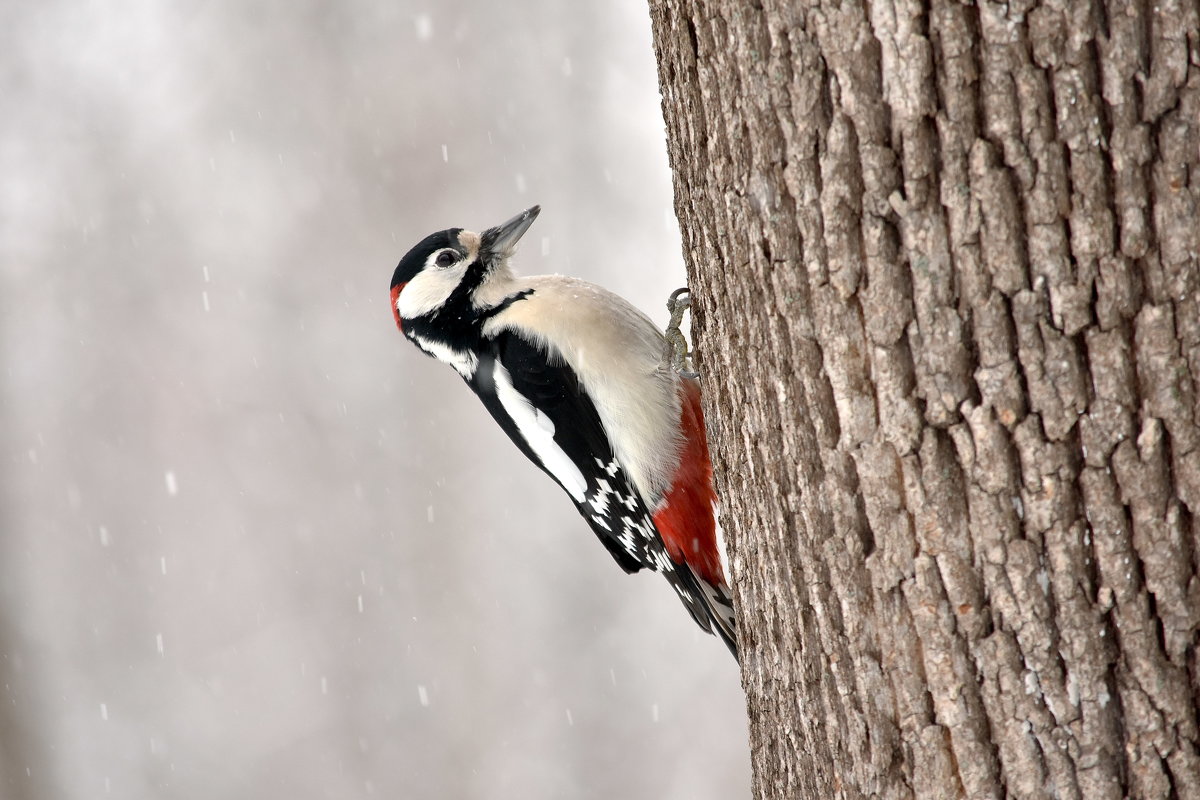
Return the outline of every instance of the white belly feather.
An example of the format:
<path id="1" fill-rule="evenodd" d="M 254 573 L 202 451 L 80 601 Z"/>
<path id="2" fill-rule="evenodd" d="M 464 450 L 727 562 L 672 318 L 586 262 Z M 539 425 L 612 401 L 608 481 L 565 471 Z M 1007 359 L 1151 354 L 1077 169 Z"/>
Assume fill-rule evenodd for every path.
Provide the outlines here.
<path id="1" fill-rule="evenodd" d="M 485 335 L 510 328 L 545 347 L 552 340 L 593 401 L 616 455 L 652 511 L 671 485 L 682 441 L 679 429 L 680 407 L 676 374 L 661 362 L 664 338 L 650 318 L 618 296 L 593 284 L 563 276 L 539 276 L 508 280 L 498 274 L 487 294 L 498 300 L 520 290 L 533 289 L 533 293 L 503 310 L 484 325 Z"/>

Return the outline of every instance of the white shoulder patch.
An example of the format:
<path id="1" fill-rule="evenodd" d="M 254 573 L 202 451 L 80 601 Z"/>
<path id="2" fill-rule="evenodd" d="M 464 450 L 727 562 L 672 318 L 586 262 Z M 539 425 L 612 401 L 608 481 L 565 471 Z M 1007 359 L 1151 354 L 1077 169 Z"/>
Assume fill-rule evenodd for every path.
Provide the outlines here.
<path id="1" fill-rule="evenodd" d="M 473 377 L 478 366 L 479 360 L 477 354 L 467 351 L 459 351 L 439 342 L 415 335 L 409 337 L 423 350 L 442 362 L 451 366 L 465 379 L 469 380 Z"/>
<path id="2" fill-rule="evenodd" d="M 510 374 L 501 362 L 495 360 L 494 381 L 497 398 L 512 419 L 521 435 L 546 468 L 558 481 L 577 503 L 585 501 L 586 481 L 581 471 L 554 440 L 554 422 L 516 390 L 512 382 Z"/>
<path id="3" fill-rule="evenodd" d="M 679 378 L 661 363 L 665 338 L 654 322 L 621 298 L 597 286 L 563 276 L 539 276 L 504 285 L 504 297 L 520 290 L 533 290 L 530 295 L 485 321 L 484 336 L 496 336 L 500 330 L 510 330 L 542 346 L 553 346 L 574 372 L 593 402 L 616 458 L 613 467 L 620 465 L 649 507 L 654 507 L 671 486 L 681 449 Z M 491 301 L 501 302 L 499 290 Z"/>

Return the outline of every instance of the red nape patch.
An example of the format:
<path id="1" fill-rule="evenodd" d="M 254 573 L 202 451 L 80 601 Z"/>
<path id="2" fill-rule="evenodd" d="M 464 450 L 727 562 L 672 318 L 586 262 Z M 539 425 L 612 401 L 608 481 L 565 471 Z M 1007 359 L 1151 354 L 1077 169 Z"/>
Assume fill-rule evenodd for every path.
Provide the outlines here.
<path id="1" fill-rule="evenodd" d="M 716 541 L 714 511 L 715 493 L 698 383 L 685 378 L 680 381 L 681 413 L 681 429 L 685 438 L 679 464 L 671 487 L 653 518 L 671 558 L 678 562 L 686 562 L 698 576 L 714 586 L 726 585 Z"/>
<path id="2" fill-rule="evenodd" d="M 401 283 L 391 287 L 391 306 L 396 325 L 401 332 L 403 332 L 403 327 L 397 306 L 398 298 L 406 283 Z"/>

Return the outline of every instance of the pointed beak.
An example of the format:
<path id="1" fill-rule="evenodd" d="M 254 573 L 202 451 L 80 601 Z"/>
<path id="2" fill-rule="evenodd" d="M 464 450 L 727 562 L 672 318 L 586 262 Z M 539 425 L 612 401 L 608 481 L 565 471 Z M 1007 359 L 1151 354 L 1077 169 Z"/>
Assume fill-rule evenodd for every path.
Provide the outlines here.
<path id="1" fill-rule="evenodd" d="M 493 263 L 501 261 L 511 256 L 515 250 L 516 244 L 532 224 L 540 212 L 540 206 L 535 205 L 500 225 L 484 231 L 481 235 L 481 248 L 485 263 Z"/>

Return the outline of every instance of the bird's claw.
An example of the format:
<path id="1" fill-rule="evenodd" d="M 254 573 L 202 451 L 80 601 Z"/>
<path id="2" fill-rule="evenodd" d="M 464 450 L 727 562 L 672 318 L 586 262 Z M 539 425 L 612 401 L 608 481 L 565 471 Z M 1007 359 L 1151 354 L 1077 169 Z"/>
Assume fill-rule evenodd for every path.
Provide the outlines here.
<path id="1" fill-rule="evenodd" d="M 694 379 L 699 377 L 698 373 L 691 370 L 690 353 L 686 339 L 680 328 L 684 314 L 690 307 L 690 290 L 685 287 L 673 291 L 667 302 L 667 307 L 670 314 L 670 321 L 665 331 L 666 341 L 663 360 L 667 363 L 682 377 Z"/>
<path id="2" fill-rule="evenodd" d="M 690 290 L 686 287 L 682 287 L 673 291 L 669 297 L 667 304 L 667 309 L 671 312 L 673 321 L 675 321 L 675 314 L 677 309 L 687 309 L 690 305 Z M 681 295 L 686 295 L 683 300 L 679 299 Z"/>

